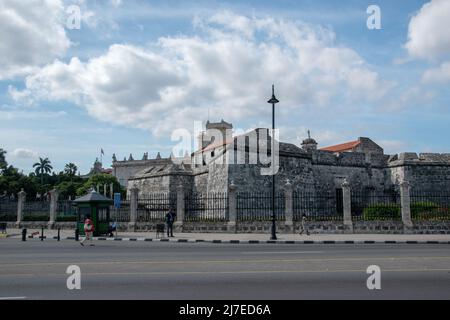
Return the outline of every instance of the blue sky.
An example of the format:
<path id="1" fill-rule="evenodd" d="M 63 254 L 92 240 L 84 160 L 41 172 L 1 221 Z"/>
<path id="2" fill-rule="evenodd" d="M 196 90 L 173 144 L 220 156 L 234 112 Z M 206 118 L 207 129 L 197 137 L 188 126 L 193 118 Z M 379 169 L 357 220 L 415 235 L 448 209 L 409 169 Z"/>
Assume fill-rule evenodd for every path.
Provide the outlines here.
<path id="1" fill-rule="evenodd" d="M 0 0 L 0 35 L 4 44 L 0 48 L 0 115 L 0 147 L 8 151 L 7 160 L 27 173 L 38 156 L 49 157 L 57 171 L 62 170 L 65 163 L 74 161 L 85 174 L 103 147 L 105 167 L 110 165 L 113 152 L 120 160 L 132 153 L 135 159 L 141 158 L 143 153 L 169 155 L 172 147 L 171 134 L 175 129 L 193 130 L 193 121 L 205 121 L 209 112 L 211 121 L 226 119 L 242 130 L 270 126 L 270 107 L 266 102 L 273 81 L 281 104 L 277 105 L 277 122 L 282 140 L 300 144 L 309 128 L 321 147 L 351 140 L 361 136 L 371 137 L 390 153 L 406 151 L 423 152 L 450 152 L 448 128 L 449 123 L 450 45 L 450 5 L 446 0 L 346 1 L 104 1 L 59 0 L 31 1 L 28 6 L 9 0 Z M 381 30 L 368 30 L 366 9 L 373 3 L 381 8 Z M 82 15 L 81 29 L 69 30 L 66 25 L 70 5 L 78 6 Z"/>

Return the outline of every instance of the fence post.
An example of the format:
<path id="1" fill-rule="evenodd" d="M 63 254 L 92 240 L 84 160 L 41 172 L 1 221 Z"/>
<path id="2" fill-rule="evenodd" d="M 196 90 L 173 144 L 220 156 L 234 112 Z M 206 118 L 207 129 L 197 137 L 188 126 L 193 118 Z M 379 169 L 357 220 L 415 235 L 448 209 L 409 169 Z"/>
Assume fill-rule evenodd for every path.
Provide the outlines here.
<path id="1" fill-rule="evenodd" d="M 185 202 L 184 200 L 185 196 L 184 189 L 182 184 L 181 184 L 177 186 L 176 191 L 177 202 L 176 213 L 176 220 L 174 224 L 175 228 L 176 231 L 177 229 L 177 232 L 183 232 L 183 227 L 185 212 Z"/>
<path id="2" fill-rule="evenodd" d="M 345 178 L 342 184 L 343 200 L 343 214 L 344 232 L 354 233 L 353 232 L 353 227 L 351 211 L 351 190 L 350 185 L 346 179 Z"/>
<path id="3" fill-rule="evenodd" d="M 407 181 L 403 181 L 400 185 L 401 207 L 402 221 L 406 229 L 414 227 L 413 226 L 411 218 L 410 191 L 410 185 Z"/>
<path id="4" fill-rule="evenodd" d="M 285 198 L 285 231 L 287 232 L 291 231 L 295 234 L 295 228 L 293 222 L 293 190 L 292 185 L 289 180 L 287 178 L 286 183 L 284 188 Z"/>
<path id="5" fill-rule="evenodd" d="M 54 189 L 50 191 L 50 215 L 48 224 L 48 228 L 50 229 L 54 228 L 56 220 L 57 211 L 57 207 L 59 195 L 59 192 L 55 189 Z"/>
<path id="6" fill-rule="evenodd" d="M 137 216 L 138 202 L 138 195 L 139 189 L 135 187 L 134 187 L 130 189 L 129 188 L 130 194 L 130 220 L 128 224 L 128 231 L 135 231 L 136 227 Z"/>
<path id="7" fill-rule="evenodd" d="M 17 217 L 16 226 L 18 228 L 20 228 L 20 225 L 23 219 L 23 215 L 24 207 L 26 199 L 26 193 L 22 188 L 20 192 L 18 194 L 17 213 Z"/>
<path id="8" fill-rule="evenodd" d="M 232 180 L 229 186 L 228 200 L 229 214 L 229 219 L 227 225 L 227 227 L 228 231 L 237 232 L 237 227 L 236 229 L 237 221 L 237 188 L 233 181 Z"/>

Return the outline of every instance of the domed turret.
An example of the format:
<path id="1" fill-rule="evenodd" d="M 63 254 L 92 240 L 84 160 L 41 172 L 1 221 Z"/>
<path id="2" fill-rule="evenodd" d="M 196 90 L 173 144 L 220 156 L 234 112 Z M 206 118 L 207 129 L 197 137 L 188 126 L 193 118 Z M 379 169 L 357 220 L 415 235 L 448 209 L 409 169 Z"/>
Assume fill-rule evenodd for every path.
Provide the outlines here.
<path id="1" fill-rule="evenodd" d="M 301 145 L 303 150 L 307 151 L 308 152 L 312 152 L 317 150 L 317 145 L 318 145 L 316 141 L 312 138 L 311 138 L 310 134 L 310 130 L 308 130 L 308 138 L 304 140 L 303 141 Z"/>

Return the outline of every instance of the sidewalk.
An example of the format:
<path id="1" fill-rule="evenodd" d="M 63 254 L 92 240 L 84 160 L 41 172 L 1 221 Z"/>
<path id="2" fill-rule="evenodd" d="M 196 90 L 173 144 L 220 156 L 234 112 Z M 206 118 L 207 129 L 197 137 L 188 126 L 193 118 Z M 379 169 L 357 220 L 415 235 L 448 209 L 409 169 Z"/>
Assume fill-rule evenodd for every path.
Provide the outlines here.
<path id="1" fill-rule="evenodd" d="M 422 234 L 313 234 L 309 236 L 296 234 L 277 234 L 277 241 L 270 241 L 270 234 L 246 233 L 230 234 L 232 233 L 174 233 L 175 238 L 166 238 L 165 235 L 160 238 L 156 238 L 156 232 L 119 232 L 116 237 L 99 237 L 94 239 L 100 241 L 158 241 L 181 242 L 201 242 L 224 243 L 287 243 L 310 244 L 317 243 L 322 244 L 345 243 L 435 243 L 450 244 L 450 235 Z M 61 230 L 60 234 L 61 240 L 74 240 L 74 230 Z M 21 239 L 21 229 L 8 229 L 8 238 Z M 53 240 L 57 235 L 57 230 L 44 230 L 44 235 L 47 240 Z M 39 240 L 41 229 L 27 229 L 27 237 L 34 233 L 40 233 L 34 236 L 34 240 Z"/>

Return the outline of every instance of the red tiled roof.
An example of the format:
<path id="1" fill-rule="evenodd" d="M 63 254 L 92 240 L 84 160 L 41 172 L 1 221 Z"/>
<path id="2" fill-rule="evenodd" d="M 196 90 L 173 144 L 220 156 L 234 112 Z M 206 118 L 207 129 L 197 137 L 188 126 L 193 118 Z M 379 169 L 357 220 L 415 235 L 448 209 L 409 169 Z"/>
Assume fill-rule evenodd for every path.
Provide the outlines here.
<path id="1" fill-rule="evenodd" d="M 213 143 L 207 146 L 203 149 L 198 151 L 199 152 L 205 152 L 222 146 L 227 145 L 233 142 L 234 139 L 229 139 L 224 142 L 221 142 Z"/>
<path id="2" fill-rule="evenodd" d="M 357 146 L 361 143 L 359 140 L 355 140 L 357 141 L 353 141 L 340 144 L 326 147 L 320 149 L 320 150 L 325 151 L 338 152 L 342 152 L 351 150 Z"/>

